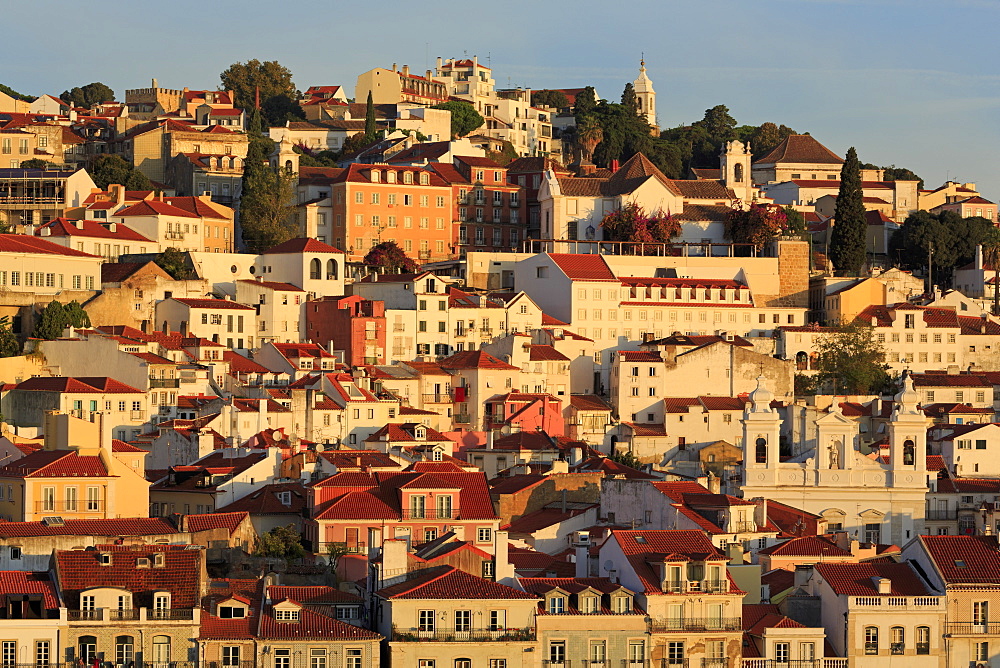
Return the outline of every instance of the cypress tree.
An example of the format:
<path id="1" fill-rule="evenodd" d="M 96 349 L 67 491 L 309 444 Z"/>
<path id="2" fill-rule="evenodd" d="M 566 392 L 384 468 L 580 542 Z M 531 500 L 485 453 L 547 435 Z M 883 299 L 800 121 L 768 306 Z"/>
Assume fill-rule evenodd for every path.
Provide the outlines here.
<path id="1" fill-rule="evenodd" d="M 372 94 L 369 90 L 366 105 L 365 128 L 365 137 L 370 141 L 375 138 L 376 128 L 376 120 Z"/>
<path id="2" fill-rule="evenodd" d="M 638 116 L 639 107 L 638 100 L 632 83 L 627 83 L 623 91 L 621 98 L 621 104 L 634 114 Z"/>
<path id="3" fill-rule="evenodd" d="M 840 187 L 835 210 L 835 221 L 830 243 L 829 256 L 838 274 L 844 276 L 858 276 L 865 265 L 867 221 L 866 223 L 860 169 L 860 165 L 855 148 L 851 147 L 848 151 L 841 172 Z"/>

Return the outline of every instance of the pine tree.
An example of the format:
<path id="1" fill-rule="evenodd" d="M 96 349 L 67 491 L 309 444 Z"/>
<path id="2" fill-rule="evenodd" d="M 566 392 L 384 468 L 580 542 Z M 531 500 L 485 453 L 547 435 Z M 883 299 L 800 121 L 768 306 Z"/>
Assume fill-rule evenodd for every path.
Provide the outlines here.
<path id="1" fill-rule="evenodd" d="M 366 105 L 365 128 L 365 135 L 366 139 L 371 140 L 375 139 L 376 127 L 376 120 L 372 94 L 369 90 Z"/>
<path id="2" fill-rule="evenodd" d="M 860 170 L 860 165 L 855 148 L 851 147 L 848 151 L 841 172 L 841 181 L 835 211 L 835 218 L 829 251 L 830 259 L 840 276 L 858 276 L 865 264 L 865 252 L 867 229 Z"/>
<path id="3" fill-rule="evenodd" d="M 67 313 L 63 304 L 56 300 L 52 300 L 41 312 L 33 332 L 33 337 L 42 339 L 53 340 L 62 336 L 65 329 L 70 323 Z"/>

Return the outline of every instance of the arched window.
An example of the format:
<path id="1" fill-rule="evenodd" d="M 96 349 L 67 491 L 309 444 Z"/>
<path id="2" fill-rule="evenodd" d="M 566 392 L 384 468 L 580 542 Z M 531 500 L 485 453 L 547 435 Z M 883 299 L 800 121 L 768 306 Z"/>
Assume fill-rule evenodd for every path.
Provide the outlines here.
<path id="1" fill-rule="evenodd" d="M 744 171 L 742 163 L 737 163 L 734 168 L 734 181 L 738 183 L 742 183 L 744 179 Z"/>
<path id="2" fill-rule="evenodd" d="M 155 635 L 152 640 L 152 661 L 156 664 L 164 665 L 170 663 L 170 637 L 165 635 Z"/>
<path id="3" fill-rule="evenodd" d="M 767 464 L 768 453 L 767 452 L 767 441 L 763 438 L 758 438 L 756 441 L 755 456 L 756 463 L 761 464 Z"/>
<path id="4" fill-rule="evenodd" d="M 293 162 L 290 160 L 286 160 L 285 164 L 285 168 L 286 172 L 290 174 L 293 173 Z"/>
<path id="5" fill-rule="evenodd" d="M 930 626 L 918 626 L 915 630 L 915 636 L 916 654 L 921 655 L 929 655 L 930 637 Z"/>
<path id="6" fill-rule="evenodd" d="M 134 657 L 134 637 L 126 635 L 121 635 L 116 637 L 115 642 L 115 662 L 117 665 L 124 666 L 132 662 Z"/>
<path id="7" fill-rule="evenodd" d="M 867 655 L 878 655 L 878 639 L 879 631 L 878 627 L 872 626 L 867 626 L 864 630 L 864 653 Z"/>
<path id="8" fill-rule="evenodd" d="M 465 658 L 460 658 L 455 660 L 454 664 L 454 668 L 471 668 L 472 664 L 471 659 Z"/>
<path id="9" fill-rule="evenodd" d="M 799 351 L 796 355 L 796 366 L 797 370 L 808 370 L 809 357 L 807 353 L 803 351 Z"/>
<path id="10" fill-rule="evenodd" d="M 893 626 L 890 630 L 890 653 L 901 655 L 904 653 L 905 643 L 905 629 L 901 626 Z"/>
<path id="11" fill-rule="evenodd" d="M 234 157 L 230 157 L 228 163 L 229 169 L 235 169 L 236 167 L 236 158 Z"/>
<path id="12" fill-rule="evenodd" d="M 915 446 L 913 440 L 907 439 L 903 445 L 903 465 L 914 465 L 915 461 Z"/>
<path id="13" fill-rule="evenodd" d="M 338 278 L 338 274 L 336 261 L 333 259 L 329 259 L 327 262 L 326 276 L 327 280 L 334 280 Z"/>
<path id="14" fill-rule="evenodd" d="M 317 258 L 313 258 L 310 262 L 310 279 L 321 279 L 321 261 Z"/>
<path id="15" fill-rule="evenodd" d="M 78 655 L 82 662 L 89 663 L 95 659 L 96 655 L 96 636 L 88 635 L 80 636 L 78 640 Z"/>

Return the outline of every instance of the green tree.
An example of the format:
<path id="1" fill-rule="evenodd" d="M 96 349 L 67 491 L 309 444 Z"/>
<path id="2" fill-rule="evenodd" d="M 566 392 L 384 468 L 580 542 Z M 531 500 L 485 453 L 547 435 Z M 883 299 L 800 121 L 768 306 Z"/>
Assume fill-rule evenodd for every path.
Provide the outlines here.
<path id="1" fill-rule="evenodd" d="M 865 265 L 867 228 L 859 163 L 856 151 L 852 146 L 848 151 L 841 172 L 840 186 L 835 208 L 835 219 L 830 243 L 829 256 L 839 276 L 858 276 Z"/>
<path id="2" fill-rule="evenodd" d="M 296 175 L 281 168 L 271 168 L 264 165 L 261 169 L 255 170 L 251 177 L 244 179 L 245 185 L 241 195 L 241 221 L 242 237 L 248 252 L 259 253 L 294 237 L 299 232 L 292 219 L 294 208 Z"/>
<path id="3" fill-rule="evenodd" d="M 588 116 L 583 118 L 581 122 L 576 126 L 576 143 L 581 152 L 583 158 L 587 160 L 592 160 L 596 147 L 600 144 L 603 139 L 603 131 L 601 127 L 593 118 Z"/>
<path id="4" fill-rule="evenodd" d="M 714 107 L 706 110 L 703 119 L 696 122 L 692 125 L 704 129 L 712 140 L 721 146 L 722 142 L 731 140 L 735 138 L 735 133 L 736 121 L 730 114 L 728 108 L 724 105 L 717 105 Z"/>
<path id="5" fill-rule="evenodd" d="M 566 95 L 561 90 L 534 90 L 531 95 L 531 102 L 532 106 L 544 106 L 560 110 L 571 107 L 569 101 Z"/>
<path id="6" fill-rule="evenodd" d="M 786 228 L 788 233 L 794 235 L 804 235 L 806 232 L 806 225 L 805 218 L 802 213 L 789 206 L 787 206 L 782 209 L 786 219 Z"/>
<path id="7" fill-rule="evenodd" d="M 795 134 L 794 130 L 784 125 L 777 125 L 772 122 L 765 122 L 759 126 L 749 135 L 748 139 L 751 145 L 752 154 L 755 160 L 766 155 L 791 134 Z"/>
<path id="8" fill-rule="evenodd" d="M 486 150 L 486 157 L 492 160 L 501 166 L 506 166 L 520 157 L 512 144 L 508 141 L 504 140 L 500 151 L 496 151 Z"/>
<path id="9" fill-rule="evenodd" d="M 365 126 L 365 137 L 370 140 L 374 140 L 376 133 L 376 118 L 372 92 L 369 90 L 366 103 Z"/>
<path id="10" fill-rule="evenodd" d="M 94 82 L 81 87 L 75 87 L 70 90 L 63 92 L 60 97 L 65 101 L 77 107 L 89 108 L 96 104 L 115 100 L 115 93 L 111 88 L 104 84 L 99 82 Z"/>
<path id="11" fill-rule="evenodd" d="M 88 169 L 91 177 L 99 188 L 106 189 L 111 184 L 124 185 L 127 190 L 153 190 L 152 184 L 145 175 L 118 155 L 105 154 L 97 157 Z"/>
<path id="12" fill-rule="evenodd" d="M 298 98 L 291 71 L 276 61 L 261 61 L 253 59 L 246 62 L 238 62 L 231 65 L 220 74 L 221 86 L 222 90 L 231 90 L 234 94 L 234 103 L 236 107 L 247 110 L 255 107 L 258 93 L 261 106 L 269 124 L 276 125 L 283 123 L 288 109 L 287 104 L 277 103 L 272 107 L 265 107 L 272 98 L 283 96 L 292 100 Z"/>
<path id="13" fill-rule="evenodd" d="M 342 158 L 353 155 L 361 151 L 377 141 L 377 137 L 370 137 L 361 132 L 359 132 L 345 139 L 340 155 Z"/>
<path id="14" fill-rule="evenodd" d="M 156 255 L 153 261 L 175 280 L 187 280 L 193 278 L 194 274 L 188 262 L 188 256 L 186 252 L 173 247 L 168 247 L 162 252 Z"/>
<path id="15" fill-rule="evenodd" d="M 21 353 L 21 346 L 16 334 L 14 333 L 9 316 L 2 316 L 0 319 L 0 358 L 19 356 Z"/>
<path id="16" fill-rule="evenodd" d="M 296 559 L 304 557 L 306 552 L 301 543 L 301 537 L 292 524 L 287 526 L 274 528 L 260 536 L 257 541 L 254 552 L 255 556 L 288 559 Z"/>
<path id="17" fill-rule="evenodd" d="M 25 169 L 45 169 L 52 164 L 48 161 L 41 159 L 35 158 L 33 159 L 25 160 L 20 163 L 20 168 Z"/>
<path id="18" fill-rule="evenodd" d="M 267 119 L 270 125 L 275 126 L 279 126 L 290 120 L 292 121 L 301 120 L 305 118 L 304 112 L 296 99 L 286 94 L 281 94 L 270 97 L 266 100 L 262 101 L 261 108 L 263 116 Z"/>
<path id="19" fill-rule="evenodd" d="M 88 328 L 92 325 L 89 315 L 77 301 L 73 300 L 64 306 L 64 314 L 67 325 L 76 328 Z"/>
<path id="20" fill-rule="evenodd" d="M 643 466 L 642 462 L 630 451 L 614 449 L 608 458 L 615 462 L 634 469 L 642 470 Z"/>
<path id="21" fill-rule="evenodd" d="M 639 103 L 632 83 L 626 83 L 626 84 L 621 97 L 621 105 L 638 116 L 639 108 Z"/>
<path id="22" fill-rule="evenodd" d="M 418 269 L 418 265 L 413 259 L 406 255 L 402 248 L 393 240 L 388 240 L 377 244 L 370 249 L 361 262 L 367 266 L 381 268 L 384 273 L 415 273 Z"/>
<path id="23" fill-rule="evenodd" d="M 53 300 L 42 310 L 35 325 L 33 332 L 34 338 L 53 340 L 61 337 L 65 329 L 69 324 L 69 319 L 64 305 L 57 300 Z"/>
<path id="24" fill-rule="evenodd" d="M 787 226 L 787 220 L 784 212 L 780 207 L 773 205 L 752 204 L 748 209 L 731 209 L 727 214 L 725 224 L 725 237 L 734 243 L 741 244 L 751 244 L 759 251 L 770 241 L 783 232 Z"/>
<path id="25" fill-rule="evenodd" d="M 817 354 L 818 382 L 831 388 L 835 394 L 857 394 L 864 395 L 883 392 L 891 386 L 891 380 L 886 371 L 885 353 L 875 336 L 874 329 L 870 324 L 856 321 L 839 327 L 836 331 L 818 338 L 816 344 Z"/>
<path id="26" fill-rule="evenodd" d="M 34 101 L 36 98 L 22 94 L 3 84 L 0 84 L 0 92 L 2 92 L 17 100 L 20 100 L 30 102 Z"/>
<path id="27" fill-rule="evenodd" d="M 453 138 L 459 138 L 467 135 L 481 126 L 485 121 L 481 114 L 477 111 L 473 105 L 467 102 L 453 100 L 433 106 L 434 109 L 442 109 L 451 112 L 451 130 Z"/>
<path id="28" fill-rule="evenodd" d="M 903 266 L 912 269 L 919 269 L 927 267 L 930 255 L 933 283 L 949 284 L 953 269 L 974 260 L 977 245 L 990 245 L 997 232 L 991 221 L 981 217 L 962 218 L 956 211 L 945 211 L 935 214 L 925 211 L 916 211 L 910 215 L 899 229 L 895 231 L 890 241 L 890 253 L 898 258 Z"/>
<path id="29" fill-rule="evenodd" d="M 575 96 L 575 102 L 573 110 L 577 125 L 584 118 L 595 111 L 598 101 L 594 87 L 588 86 Z"/>

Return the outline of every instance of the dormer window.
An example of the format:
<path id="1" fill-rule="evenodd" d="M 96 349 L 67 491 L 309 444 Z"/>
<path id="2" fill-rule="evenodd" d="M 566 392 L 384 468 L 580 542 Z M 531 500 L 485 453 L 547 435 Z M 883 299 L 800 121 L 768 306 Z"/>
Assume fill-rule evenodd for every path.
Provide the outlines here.
<path id="1" fill-rule="evenodd" d="M 154 595 L 153 602 L 153 609 L 152 611 L 154 618 L 163 619 L 168 617 L 171 609 L 171 598 L 169 593 L 165 592 L 159 592 Z"/>
<path id="2" fill-rule="evenodd" d="M 371 181 L 374 183 L 379 183 L 381 180 L 381 174 L 380 170 L 371 170 Z"/>
<path id="3" fill-rule="evenodd" d="M 612 597 L 612 609 L 615 614 L 624 614 L 632 611 L 632 605 L 631 596 L 625 595 L 620 595 Z"/>
<path id="4" fill-rule="evenodd" d="M 276 621 L 293 622 L 299 622 L 299 610 L 296 608 L 288 608 L 284 609 L 274 609 L 274 617 Z"/>
<path id="5" fill-rule="evenodd" d="M 417 426 L 414 431 L 414 437 L 418 440 L 424 440 L 426 437 L 426 429 L 421 426 Z"/>
<path id="6" fill-rule="evenodd" d="M 599 609 L 599 600 L 597 596 L 591 595 L 585 595 L 580 597 L 580 612 L 590 614 L 597 613 Z"/>
<path id="7" fill-rule="evenodd" d="M 396 183 L 397 179 L 396 178 L 396 171 L 386 171 L 386 183 Z"/>
<path id="8" fill-rule="evenodd" d="M 246 609 L 244 606 L 230 605 L 226 605 L 222 606 L 219 606 L 218 613 L 218 617 L 225 619 L 246 618 Z"/>
<path id="9" fill-rule="evenodd" d="M 112 563 L 112 558 L 111 554 L 99 554 L 99 563 L 104 566 L 110 566 Z"/>
<path id="10" fill-rule="evenodd" d="M 561 614 L 565 612 L 565 607 L 566 599 L 562 596 L 551 596 L 548 600 L 547 610 L 549 614 Z"/>

